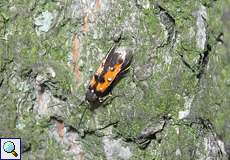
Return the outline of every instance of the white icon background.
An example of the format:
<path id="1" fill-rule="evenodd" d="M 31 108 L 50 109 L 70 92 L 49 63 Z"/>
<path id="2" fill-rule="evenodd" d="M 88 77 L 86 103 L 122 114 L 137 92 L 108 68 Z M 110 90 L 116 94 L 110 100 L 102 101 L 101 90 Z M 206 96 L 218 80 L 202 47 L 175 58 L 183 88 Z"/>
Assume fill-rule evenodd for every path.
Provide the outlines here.
<path id="1" fill-rule="evenodd" d="M 2 138 L 1 141 L 1 159 L 9 160 L 11 159 L 16 160 L 20 159 L 19 160 L 21 159 L 20 150 L 20 139 L 6 139 Z M 5 142 L 8 142 L 6 141 L 10 141 L 14 143 L 15 149 L 14 151 L 19 155 L 16 157 L 11 153 L 8 153 L 4 151 L 3 146 Z"/>

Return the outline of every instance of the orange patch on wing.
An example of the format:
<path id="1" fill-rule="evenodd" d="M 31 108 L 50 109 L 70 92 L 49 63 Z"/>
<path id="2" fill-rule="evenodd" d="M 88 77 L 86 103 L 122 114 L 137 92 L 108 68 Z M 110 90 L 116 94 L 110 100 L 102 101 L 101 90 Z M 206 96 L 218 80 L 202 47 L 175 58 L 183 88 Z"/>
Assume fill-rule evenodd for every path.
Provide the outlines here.
<path id="1" fill-rule="evenodd" d="M 103 66 L 104 68 L 103 64 L 104 63 L 100 64 L 99 68 L 96 70 L 96 74 L 98 75 L 102 73 L 103 71 Z"/>
<path id="2" fill-rule="evenodd" d="M 90 82 L 90 86 L 93 87 L 96 83 L 95 77 L 93 76 Z"/>
<path id="3" fill-rule="evenodd" d="M 114 70 L 112 72 L 111 70 L 107 72 L 104 76 L 105 82 L 101 83 L 98 83 L 97 87 L 96 85 L 96 90 L 102 92 L 103 92 L 109 87 L 116 77 L 117 75 L 121 70 L 121 65 L 123 64 L 117 64 L 114 66 Z"/>
<path id="4" fill-rule="evenodd" d="M 106 60 L 103 60 L 103 61 L 100 65 L 96 71 L 96 74 L 99 75 L 103 72 L 104 62 Z M 97 83 L 95 77 L 93 76 L 90 82 L 90 86 L 92 87 Z"/>

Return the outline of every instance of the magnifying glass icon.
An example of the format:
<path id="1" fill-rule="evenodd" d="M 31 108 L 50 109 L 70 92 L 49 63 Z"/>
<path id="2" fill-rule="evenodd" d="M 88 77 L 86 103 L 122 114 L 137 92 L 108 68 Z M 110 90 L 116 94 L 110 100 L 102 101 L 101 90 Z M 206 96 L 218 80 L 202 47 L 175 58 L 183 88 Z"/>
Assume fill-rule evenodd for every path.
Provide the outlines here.
<path id="1" fill-rule="evenodd" d="M 13 142 L 9 141 L 8 141 L 3 144 L 3 148 L 5 152 L 13 154 L 16 158 L 18 155 L 15 150 L 15 146 Z"/>

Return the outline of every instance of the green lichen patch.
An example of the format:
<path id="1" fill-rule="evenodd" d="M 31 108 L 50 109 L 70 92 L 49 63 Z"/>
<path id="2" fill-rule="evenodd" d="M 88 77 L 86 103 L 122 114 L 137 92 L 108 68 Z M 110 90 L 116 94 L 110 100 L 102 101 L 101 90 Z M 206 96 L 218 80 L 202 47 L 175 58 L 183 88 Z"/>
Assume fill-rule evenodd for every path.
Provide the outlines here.
<path id="1" fill-rule="evenodd" d="M 106 159 L 105 156 L 102 143 L 102 138 L 98 137 L 94 135 L 89 135 L 87 136 L 83 139 L 82 140 L 83 149 L 85 152 L 84 158 L 85 157 L 87 159 Z M 91 149 L 94 148 L 93 150 L 95 151 L 91 152 Z"/>
<path id="2" fill-rule="evenodd" d="M 51 137 L 48 129 L 49 123 L 48 119 L 43 119 L 39 121 L 36 121 L 29 116 L 28 117 L 24 119 L 24 128 L 22 129 L 18 129 L 16 133 L 17 133 L 17 136 L 21 138 L 23 143 L 30 147 L 28 147 L 28 151 L 23 154 L 23 158 L 26 159 L 30 159 L 45 158 L 50 157 L 51 159 L 55 157 L 56 158 L 58 159 L 64 156 L 64 155 L 68 157 L 62 150 L 63 146 L 57 143 L 57 142 L 52 136 Z M 59 150 L 59 152 L 58 153 L 55 151 Z M 30 130 L 26 129 L 30 127 Z M 32 155 L 31 157 L 31 152 L 33 153 Z"/>

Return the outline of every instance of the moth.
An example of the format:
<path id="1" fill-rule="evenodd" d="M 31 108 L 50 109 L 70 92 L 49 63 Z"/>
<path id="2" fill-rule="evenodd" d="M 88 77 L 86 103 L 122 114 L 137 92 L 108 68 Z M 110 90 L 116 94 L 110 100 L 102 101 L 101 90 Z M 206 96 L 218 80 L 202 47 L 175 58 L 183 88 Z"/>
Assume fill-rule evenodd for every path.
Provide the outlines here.
<path id="1" fill-rule="evenodd" d="M 118 48 L 118 45 L 114 45 L 109 51 L 105 57 L 102 61 L 94 74 L 91 79 L 86 93 L 86 100 L 91 103 L 102 103 L 104 100 L 106 96 L 110 94 L 113 88 L 117 83 L 120 79 L 121 80 L 128 71 L 130 67 L 130 65 L 132 61 L 133 56 L 130 50 L 123 48 Z"/>

